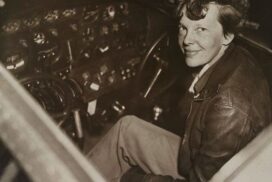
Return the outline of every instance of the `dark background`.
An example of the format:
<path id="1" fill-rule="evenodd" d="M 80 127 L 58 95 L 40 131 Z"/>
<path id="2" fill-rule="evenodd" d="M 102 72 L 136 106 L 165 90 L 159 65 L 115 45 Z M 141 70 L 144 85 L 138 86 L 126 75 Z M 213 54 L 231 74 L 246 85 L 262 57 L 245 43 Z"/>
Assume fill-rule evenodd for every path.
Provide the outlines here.
<path id="1" fill-rule="evenodd" d="M 249 20 L 259 23 L 260 25 L 259 29 L 256 31 L 252 31 L 250 34 L 253 38 L 271 48 L 272 48 L 272 1 L 270 0 L 251 0 L 251 6 L 249 12 Z"/>

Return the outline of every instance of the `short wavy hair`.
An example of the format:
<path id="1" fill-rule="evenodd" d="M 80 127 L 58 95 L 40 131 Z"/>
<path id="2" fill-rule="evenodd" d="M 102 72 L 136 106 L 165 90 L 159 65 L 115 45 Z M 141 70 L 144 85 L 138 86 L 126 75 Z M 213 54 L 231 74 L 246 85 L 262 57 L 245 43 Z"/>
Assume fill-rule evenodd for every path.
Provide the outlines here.
<path id="1" fill-rule="evenodd" d="M 183 7 L 186 6 L 187 11 L 186 12 L 186 16 L 191 19 L 194 20 L 198 20 L 204 18 L 206 15 L 209 2 L 210 3 L 214 3 L 221 6 L 220 7 L 218 21 L 220 22 L 223 28 L 223 31 L 224 35 L 231 33 L 235 34 L 240 31 L 244 21 L 245 21 L 250 4 L 249 5 L 249 0 L 180 0 L 179 4 L 178 5 L 176 13 L 179 18 L 183 15 L 182 12 Z"/>

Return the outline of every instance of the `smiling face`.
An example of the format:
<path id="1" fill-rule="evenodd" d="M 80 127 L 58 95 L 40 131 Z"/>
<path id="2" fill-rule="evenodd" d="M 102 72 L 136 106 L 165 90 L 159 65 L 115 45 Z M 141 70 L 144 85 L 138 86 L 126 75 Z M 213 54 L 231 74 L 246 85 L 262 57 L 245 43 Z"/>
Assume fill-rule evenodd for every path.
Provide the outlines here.
<path id="1" fill-rule="evenodd" d="M 220 6 L 214 3 L 209 3 L 207 6 L 206 16 L 202 19 L 197 20 L 193 20 L 189 19 L 186 15 L 186 6 L 183 7 L 182 12 L 182 16 L 179 23 L 179 33 L 178 38 L 181 49 L 185 56 L 185 60 L 186 64 L 190 67 L 195 67 L 204 65 L 208 63 L 212 63 L 217 61 L 223 54 L 228 45 L 233 39 L 233 35 L 229 34 L 224 36 L 222 26 L 218 20 Z"/>

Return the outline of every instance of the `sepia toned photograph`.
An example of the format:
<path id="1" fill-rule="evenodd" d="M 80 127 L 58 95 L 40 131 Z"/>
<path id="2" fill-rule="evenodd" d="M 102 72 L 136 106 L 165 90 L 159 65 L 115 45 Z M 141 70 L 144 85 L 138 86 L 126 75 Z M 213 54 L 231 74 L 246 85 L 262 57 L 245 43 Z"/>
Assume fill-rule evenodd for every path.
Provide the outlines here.
<path id="1" fill-rule="evenodd" d="M 272 4 L 271 0 L 0 0 L 0 182 L 209 182 L 272 182 Z"/>

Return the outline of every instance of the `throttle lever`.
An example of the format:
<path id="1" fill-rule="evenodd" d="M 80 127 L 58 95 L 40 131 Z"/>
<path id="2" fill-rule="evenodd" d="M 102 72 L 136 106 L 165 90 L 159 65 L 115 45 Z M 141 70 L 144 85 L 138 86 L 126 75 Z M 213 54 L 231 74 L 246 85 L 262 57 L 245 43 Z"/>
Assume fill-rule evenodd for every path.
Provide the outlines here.
<path id="1" fill-rule="evenodd" d="M 78 140 L 79 144 L 80 149 L 81 148 L 83 147 L 83 143 L 82 143 L 84 136 L 83 132 L 82 123 L 79 110 L 74 110 L 73 113 L 75 124 L 76 132 L 79 142 Z"/>
<path id="2" fill-rule="evenodd" d="M 145 98 L 147 98 L 148 95 L 158 79 L 158 78 L 160 75 L 163 69 L 168 66 L 168 63 L 161 58 L 155 54 L 154 53 L 153 57 L 158 63 L 158 65 L 155 72 L 154 76 L 151 81 L 148 87 L 144 93 L 143 96 Z"/>

